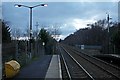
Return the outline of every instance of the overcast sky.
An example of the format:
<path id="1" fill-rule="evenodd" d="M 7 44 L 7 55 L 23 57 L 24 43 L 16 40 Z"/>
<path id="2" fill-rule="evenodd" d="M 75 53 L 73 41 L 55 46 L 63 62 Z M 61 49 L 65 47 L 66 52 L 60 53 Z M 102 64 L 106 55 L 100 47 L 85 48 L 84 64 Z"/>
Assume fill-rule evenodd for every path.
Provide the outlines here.
<path id="1" fill-rule="evenodd" d="M 96 22 L 98 20 L 107 18 L 106 17 L 106 13 L 109 13 L 112 18 L 112 21 L 117 21 L 118 19 L 118 3 L 116 2 L 44 2 L 49 5 L 46 7 L 37 7 L 33 9 L 33 30 L 37 29 L 36 28 L 35 26 L 37 21 L 39 25 L 39 30 L 41 27 L 41 25 L 49 26 L 52 27 L 52 25 L 57 24 L 60 26 L 61 36 L 59 36 L 63 39 L 70 34 L 81 28 L 87 27 L 89 27 L 85 25 Z M 25 29 L 27 29 L 29 25 L 29 9 L 24 7 L 18 8 L 14 7 L 15 4 L 21 4 L 29 6 L 33 6 L 38 4 L 42 4 L 39 2 L 2 2 L 2 17 L 5 21 L 9 21 L 10 27 L 12 29 L 17 28 L 21 30 L 23 32 L 25 32 Z"/>

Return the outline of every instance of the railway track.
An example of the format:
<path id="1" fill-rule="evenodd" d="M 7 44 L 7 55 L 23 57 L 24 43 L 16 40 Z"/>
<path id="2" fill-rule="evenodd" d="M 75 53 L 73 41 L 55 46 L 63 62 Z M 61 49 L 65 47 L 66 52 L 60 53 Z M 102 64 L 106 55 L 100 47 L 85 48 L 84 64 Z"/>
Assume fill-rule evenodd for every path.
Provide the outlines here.
<path id="1" fill-rule="evenodd" d="M 92 59 L 94 59 L 105 64 L 106 65 L 108 65 L 114 68 L 115 68 L 120 71 L 120 68 L 119 67 L 112 64 L 106 62 L 100 59 L 89 55 L 84 52 L 81 52 L 80 49 L 78 49 L 74 47 L 75 48 L 71 47 L 72 48 L 68 47 L 71 49 L 75 51 L 79 54 L 80 53 L 81 55 L 81 53 L 85 55 L 85 56 L 92 57 Z M 119 74 L 119 76 L 120 76 L 120 75 Z"/>
<path id="2" fill-rule="evenodd" d="M 114 76 L 115 78 L 120 79 L 120 68 L 105 62 L 101 60 L 88 55 L 83 53 L 81 55 L 80 51 L 70 48 L 67 48 L 71 51 L 70 52 L 76 53 L 73 55 L 79 56 L 85 59 L 91 63 L 97 66 L 103 70 Z"/>
<path id="3" fill-rule="evenodd" d="M 80 53 L 77 51 L 70 48 L 65 48 L 67 47 L 63 46 L 61 48 L 60 46 L 61 58 L 62 60 L 63 58 L 63 64 L 64 62 L 66 69 L 67 67 L 67 74 L 69 74 L 69 79 L 76 78 L 81 78 L 85 79 L 83 78 L 90 80 L 103 79 L 107 79 L 118 80 L 120 79 L 119 74 L 120 71 L 117 72 L 118 69 L 113 67 L 111 67 L 111 66 L 101 62 L 102 61 L 96 60 L 88 56 L 82 54 L 81 56 Z M 109 69 L 106 69 L 107 68 Z"/>
<path id="4" fill-rule="evenodd" d="M 77 78 L 82 79 L 90 80 L 94 80 L 94 79 L 81 65 L 75 60 L 73 59 L 75 58 L 71 58 L 71 56 L 67 54 L 64 50 L 60 48 L 61 55 L 60 53 L 61 58 L 60 61 L 61 59 L 62 69 L 62 75 L 63 73 L 62 77 L 63 75 L 63 80 L 66 80 L 66 77 L 68 80 L 72 80 Z M 64 57 L 65 56 L 67 57 Z"/>

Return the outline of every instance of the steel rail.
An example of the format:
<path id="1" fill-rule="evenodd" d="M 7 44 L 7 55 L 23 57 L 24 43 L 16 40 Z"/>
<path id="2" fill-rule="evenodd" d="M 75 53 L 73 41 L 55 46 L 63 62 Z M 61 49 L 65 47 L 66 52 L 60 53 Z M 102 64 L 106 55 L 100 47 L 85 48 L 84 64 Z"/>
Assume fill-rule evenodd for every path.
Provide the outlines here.
<path id="1" fill-rule="evenodd" d="M 69 79 L 72 80 L 71 77 L 71 76 L 66 63 L 64 58 L 60 49 L 60 46 L 59 48 L 60 54 L 62 58 L 63 62 L 65 66 L 65 68 L 67 72 Z"/>
<path id="2" fill-rule="evenodd" d="M 75 62 L 81 69 L 82 67 L 82 70 L 91 78 L 89 79 L 95 80 L 95 79 L 84 67 L 80 64 L 79 63 L 77 60 L 74 59 L 76 58 L 74 58 L 70 55 L 68 51 L 66 51 L 66 49 L 62 46 L 61 46 L 67 54 L 71 57 L 74 62 L 75 60 Z"/>
<path id="3" fill-rule="evenodd" d="M 120 79 L 120 77 L 117 76 L 111 72 L 105 69 L 98 65 L 86 58 L 77 53 L 76 54 L 80 56 L 86 60 L 100 68 L 110 74 L 118 79 Z M 87 56 L 92 58 L 92 57 L 86 54 L 85 55 Z M 72 48 L 71 50 L 73 51 Z M 74 52 L 75 52 L 75 51 L 74 50 Z"/>
<path id="4" fill-rule="evenodd" d="M 120 68 L 116 66 L 106 62 L 102 60 L 91 56 L 86 54 L 85 52 L 82 52 L 78 50 L 74 49 L 76 51 L 82 53 L 87 56 L 97 60 L 107 65 L 111 65 L 110 66 L 119 70 L 120 70 Z"/>

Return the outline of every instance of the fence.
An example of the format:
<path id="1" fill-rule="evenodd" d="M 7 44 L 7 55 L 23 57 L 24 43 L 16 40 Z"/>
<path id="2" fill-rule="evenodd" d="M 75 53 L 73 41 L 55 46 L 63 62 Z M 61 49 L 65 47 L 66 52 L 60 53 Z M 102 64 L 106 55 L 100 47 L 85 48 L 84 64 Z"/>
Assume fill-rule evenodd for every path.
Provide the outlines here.
<path id="1" fill-rule="evenodd" d="M 3 64 L 4 62 L 9 60 L 13 58 L 14 56 L 15 58 L 16 46 L 15 48 L 15 43 L 3 43 L 2 46 L 2 60 Z"/>
<path id="2" fill-rule="evenodd" d="M 29 62 L 32 58 L 37 56 L 38 57 L 44 54 L 44 48 L 40 42 L 34 41 L 34 43 L 32 45 L 32 55 L 31 56 L 33 57 L 30 58 L 30 55 L 29 52 L 30 54 L 29 49 L 28 45 L 29 47 L 28 43 L 30 42 L 22 40 L 20 41 L 12 41 L 12 43 L 3 43 L 2 46 L 2 62 L 5 63 L 7 61 L 9 61 L 13 59 L 17 60 L 21 65 L 24 65 Z"/>
<path id="3" fill-rule="evenodd" d="M 15 44 L 16 43 L 3 43 L 2 46 L 2 55 L 7 54 L 15 54 L 16 49 Z"/>

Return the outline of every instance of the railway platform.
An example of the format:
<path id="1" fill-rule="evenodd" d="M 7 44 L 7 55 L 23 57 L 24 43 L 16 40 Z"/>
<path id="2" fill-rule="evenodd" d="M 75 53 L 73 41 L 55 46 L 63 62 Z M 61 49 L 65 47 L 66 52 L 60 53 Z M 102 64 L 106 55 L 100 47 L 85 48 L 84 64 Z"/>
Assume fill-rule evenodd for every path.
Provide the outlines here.
<path id="1" fill-rule="evenodd" d="M 106 54 L 113 57 L 118 58 L 120 59 L 120 55 L 114 54 Z"/>
<path id="2" fill-rule="evenodd" d="M 38 59 L 39 60 L 34 61 L 30 64 L 27 65 L 20 70 L 19 74 L 15 76 L 13 80 L 17 80 L 21 79 L 19 80 L 23 79 L 24 80 L 24 78 L 27 78 L 27 80 L 31 79 L 29 80 L 33 79 L 33 80 L 37 78 L 37 79 L 41 79 L 40 80 L 45 78 L 47 71 L 49 67 L 50 61 L 51 63 L 52 55 L 44 55 L 42 56 Z"/>
<path id="3" fill-rule="evenodd" d="M 100 54 L 98 55 L 94 55 L 97 56 L 108 57 L 120 59 L 120 55 L 116 54 Z"/>
<path id="4" fill-rule="evenodd" d="M 62 80 L 61 67 L 59 55 L 53 55 L 48 69 L 45 77 L 45 80 L 48 80 L 52 78 L 53 80 L 53 78 L 57 79 Z"/>

